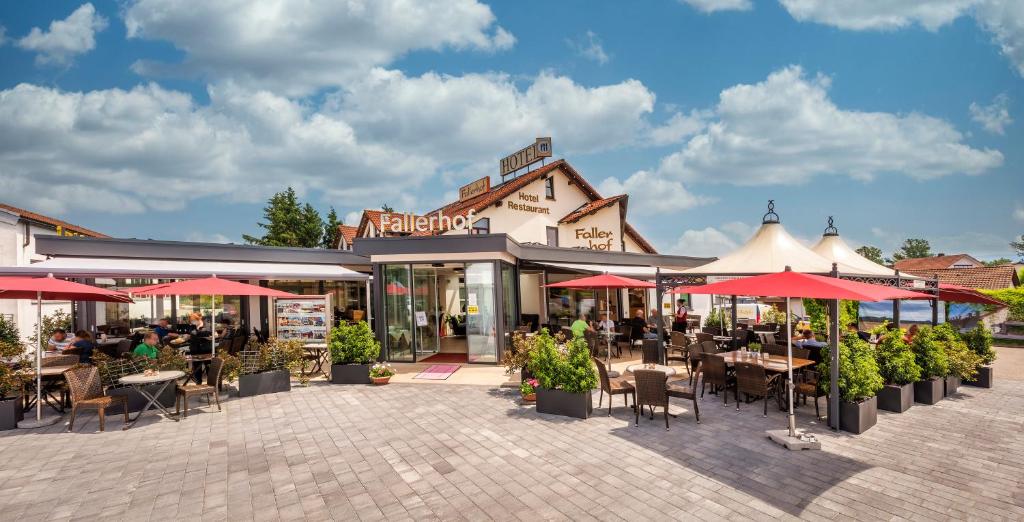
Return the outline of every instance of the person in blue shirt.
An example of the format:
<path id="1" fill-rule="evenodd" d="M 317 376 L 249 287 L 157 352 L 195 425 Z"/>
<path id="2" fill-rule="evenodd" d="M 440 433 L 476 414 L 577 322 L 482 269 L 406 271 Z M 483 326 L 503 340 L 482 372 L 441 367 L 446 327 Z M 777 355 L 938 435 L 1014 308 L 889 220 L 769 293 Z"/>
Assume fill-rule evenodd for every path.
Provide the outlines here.
<path id="1" fill-rule="evenodd" d="M 163 318 L 159 320 L 157 327 L 156 325 L 153 330 L 161 341 L 167 338 L 172 339 L 178 337 L 178 334 L 170 330 L 169 319 Z"/>
<path id="2" fill-rule="evenodd" d="M 827 345 L 825 343 L 817 340 L 813 331 L 809 329 L 802 331 L 803 339 L 795 341 L 794 344 L 807 348 L 821 348 Z"/>
<path id="3" fill-rule="evenodd" d="M 91 364 L 93 352 L 96 346 L 90 333 L 84 330 L 78 330 L 75 339 L 70 346 L 79 349 L 79 362 L 83 364 Z"/>

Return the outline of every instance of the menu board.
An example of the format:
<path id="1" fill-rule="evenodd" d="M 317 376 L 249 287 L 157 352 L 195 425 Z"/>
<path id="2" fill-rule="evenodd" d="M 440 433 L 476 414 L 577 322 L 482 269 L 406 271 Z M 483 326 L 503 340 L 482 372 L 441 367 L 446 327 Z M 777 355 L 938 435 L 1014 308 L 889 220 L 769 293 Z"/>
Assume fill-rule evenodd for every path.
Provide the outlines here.
<path id="1" fill-rule="evenodd" d="M 276 336 L 281 339 L 297 339 L 309 343 L 325 343 L 332 320 L 331 316 L 330 295 L 314 295 L 308 296 L 281 298 L 275 298 L 275 314 Z"/>

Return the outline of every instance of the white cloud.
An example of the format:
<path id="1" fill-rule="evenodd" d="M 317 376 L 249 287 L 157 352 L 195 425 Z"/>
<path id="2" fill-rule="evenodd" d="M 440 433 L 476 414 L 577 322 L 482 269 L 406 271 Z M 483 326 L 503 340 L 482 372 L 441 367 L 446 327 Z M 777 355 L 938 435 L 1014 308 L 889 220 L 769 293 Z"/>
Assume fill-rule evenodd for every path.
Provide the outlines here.
<path id="1" fill-rule="evenodd" d="M 729 222 L 716 227 L 707 227 L 703 229 L 686 229 L 670 249 L 670 253 L 684 255 L 707 257 L 719 257 L 736 249 L 753 234 L 754 228 L 744 222 Z"/>
<path id="2" fill-rule="evenodd" d="M 1018 204 L 1015 208 L 1012 215 L 1015 220 L 1019 221 L 1024 222 L 1024 205 Z"/>
<path id="3" fill-rule="evenodd" d="M 1019 75 L 1024 77 L 1024 1 L 1018 0 L 988 0 L 979 5 L 976 11 L 975 16 L 981 26 L 993 35 L 994 42 L 999 45 L 1002 53 L 1014 64 Z"/>
<path id="4" fill-rule="evenodd" d="M 647 171 L 639 171 L 622 181 L 615 177 L 606 178 L 599 185 L 599 190 L 605 197 L 621 194 L 626 194 L 630 195 L 629 210 L 631 215 L 646 215 L 671 213 L 711 202 L 710 198 L 695 195 L 689 192 L 681 182 L 659 177 Z"/>
<path id="5" fill-rule="evenodd" d="M 693 110 L 687 115 L 677 111 L 664 125 L 652 128 L 650 132 L 650 140 L 651 144 L 660 146 L 681 143 L 684 139 L 703 131 L 711 114 L 710 111 L 703 111 Z"/>
<path id="6" fill-rule="evenodd" d="M 74 56 L 85 53 L 95 48 L 95 34 L 107 28 L 107 20 L 98 14 L 91 3 L 85 3 L 78 8 L 65 19 L 52 21 L 47 32 L 36 26 L 24 37 L 17 41 L 18 47 L 38 53 L 36 57 L 37 64 L 67 65 Z M 3 41 L 3 31 L 0 31 L 0 42 Z"/>
<path id="7" fill-rule="evenodd" d="M 600 65 L 606 64 L 610 59 L 603 47 L 600 38 L 592 31 L 588 30 L 584 36 L 576 40 L 566 39 L 567 45 L 577 54 L 589 60 L 596 62 Z"/>
<path id="8" fill-rule="evenodd" d="M 496 24 L 494 15 L 489 7 L 474 0 L 433 0 L 417 2 L 398 0 L 308 0 L 301 7 L 274 0 L 231 0 L 191 3 L 184 7 L 176 0 L 137 0 L 126 9 L 124 18 L 129 37 L 169 41 L 186 53 L 183 64 L 171 64 L 143 61 L 132 66 L 140 74 L 191 74 L 216 79 L 229 78 L 239 84 L 295 95 L 306 94 L 322 87 L 340 86 L 376 67 L 386 65 L 412 50 L 471 49 L 489 52 L 510 48 L 515 42 L 514 36 Z"/>
<path id="9" fill-rule="evenodd" d="M 718 11 L 734 11 L 732 10 L 743 11 L 750 10 L 753 6 L 750 0 L 679 0 L 704 13 L 710 13 Z"/>
<path id="10" fill-rule="evenodd" d="M 991 105 L 981 106 L 974 102 L 969 105 L 969 112 L 972 120 L 979 124 L 988 131 L 996 134 L 1003 135 L 1005 131 L 1005 127 L 1009 125 L 1013 122 L 1008 110 L 1009 97 L 1004 93 L 995 97 Z"/>
<path id="11" fill-rule="evenodd" d="M 684 181 L 727 182 L 743 185 L 802 183 L 820 175 L 842 175 L 857 179 L 870 179 L 878 175 L 904 174 L 916 179 L 932 179 L 953 174 L 979 174 L 1002 164 L 1003 154 L 991 149 L 978 150 L 963 143 L 963 136 L 949 123 L 941 119 L 914 113 L 904 115 L 881 112 L 862 112 L 842 109 L 828 98 L 830 79 L 823 76 L 807 78 L 799 66 L 791 66 L 770 74 L 765 81 L 751 85 L 736 85 L 723 91 L 706 130 L 690 139 L 681 150 L 664 158 L 657 171 L 658 175 Z"/>

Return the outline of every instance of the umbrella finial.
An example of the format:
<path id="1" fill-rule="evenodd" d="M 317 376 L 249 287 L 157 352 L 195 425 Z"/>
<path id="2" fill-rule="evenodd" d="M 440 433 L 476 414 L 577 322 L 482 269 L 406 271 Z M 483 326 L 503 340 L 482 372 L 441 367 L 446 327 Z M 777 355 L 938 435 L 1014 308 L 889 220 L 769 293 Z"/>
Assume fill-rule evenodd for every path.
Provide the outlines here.
<path id="1" fill-rule="evenodd" d="M 768 211 L 763 216 L 762 220 L 762 224 L 775 223 L 780 223 L 780 219 L 778 215 L 774 210 L 774 200 L 769 200 L 768 205 Z"/>
<path id="2" fill-rule="evenodd" d="M 787 265 L 786 265 L 784 269 L 785 272 L 790 272 L 792 271 L 791 266 Z"/>
<path id="3" fill-rule="evenodd" d="M 53 273 L 48 273 L 46 277 L 47 277 L 51 279 L 55 278 L 54 277 Z"/>
<path id="4" fill-rule="evenodd" d="M 837 229 L 834 225 L 833 216 L 828 216 L 828 225 L 824 231 L 823 236 L 824 237 L 834 236 L 838 236 L 839 234 Z"/>

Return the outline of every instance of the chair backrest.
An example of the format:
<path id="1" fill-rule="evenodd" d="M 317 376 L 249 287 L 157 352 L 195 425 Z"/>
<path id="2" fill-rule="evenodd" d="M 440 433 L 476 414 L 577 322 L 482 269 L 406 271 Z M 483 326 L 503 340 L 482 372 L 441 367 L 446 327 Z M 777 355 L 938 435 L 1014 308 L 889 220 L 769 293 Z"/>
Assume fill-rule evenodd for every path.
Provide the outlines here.
<path id="1" fill-rule="evenodd" d="M 611 393 L 610 382 L 606 367 L 603 362 L 596 358 L 591 358 L 595 362 L 598 369 L 600 385 L 601 389 L 606 393 Z"/>
<path id="2" fill-rule="evenodd" d="M 672 345 L 680 348 L 684 348 L 690 344 L 690 340 L 683 332 L 675 331 L 670 332 L 670 340 Z"/>
<path id="3" fill-rule="evenodd" d="M 741 393 L 746 393 L 760 395 L 764 395 L 766 387 L 767 378 L 766 372 L 763 366 L 751 363 L 737 361 L 735 365 L 737 384 L 737 391 Z"/>
<path id="4" fill-rule="evenodd" d="M 208 369 L 207 378 L 207 385 L 214 386 L 218 386 L 220 381 L 220 376 L 224 362 L 223 358 L 217 357 L 212 358 Z"/>
<path id="5" fill-rule="evenodd" d="M 666 387 L 667 377 L 666 373 L 658 370 L 638 369 L 634 371 L 637 404 L 648 404 L 661 405 L 667 403 L 667 389 Z"/>
<path id="6" fill-rule="evenodd" d="M 774 344 L 763 344 L 762 347 L 762 352 L 772 355 L 784 356 L 786 355 L 786 351 L 785 347 L 780 345 Z"/>
<path id="7" fill-rule="evenodd" d="M 777 344 L 776 334 L 772 332 L 760 332 L 756 335 L 758 335 L 759 342 L 763 345 L 770 344 Z"/>
<path id="8" fill-rule="evenodd" d="M 811 359 L 811 350 L 805 348 L 793 346 L 792 349 L 792 355 L 794 358 Z"/>
<path id="9" fill-rule="evenodd" d="M 60 355 L 49 356 L 41 358 L 40 367 L 67 366 L 77 364 L 80 358 L 78 354 L 64 354 Z"/>
<path id="10" fill-rule="evenodd" d="M 133 348 L 131 339 L 124 339 L 119 341 L 116 347 L 116 355 L 120 356 L 123 354 L 131 352 Z"/>
<path id="11" fill-rule="evenodd" d="M 701 360 L 701 365 L 705 382 L 714 385 L 726 385 L 726 366 L 725 359 L 719 355 L 705 353 Z"/>
<path id="12" fill-rule="evenodd" d="M 632 340 L 632 326 L 627 324 L 621 327 L 621 333 L 622 335 L 618 338 L 621 340 Z"/>
<path id="13" fill-rule="evenodd" d="M 659 364 L 660 362 L 658 340 L 654 339 L 644 339 L 642 342 L 642 364 Z"/>
<path id="14" fill-rule="evenodd" d="M 596 331 L 586 330 L 584 332 L 584 338 L 587 343 L 589 349 L 592 354 L 596 352 L 598 344 L 598 336 Z"/>
<path id="15" fill-rule="evenodd" d="M 97 368 L 93 366 L 81 366 L 65 370 L 63 373 L 69 388 L 73 404 L 74 403 L 103 396 L 100 374 Z"/>
<path id="16" fill-rule="evenodd" d="M 695 338 L 697 343 L 702 343 L 706 341 L 713 341 L 714 338 L 713 334 L 703 332 L 695 333 Z"/>
<path id="17" fill-rule="evenodd" d="M 707 340 L 700 343 L 701 345 L 701 352 L 707 354 L 715 354 L 718 352 L 718 348 L 717 344 L 712 340 Z"/>

